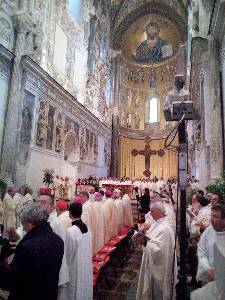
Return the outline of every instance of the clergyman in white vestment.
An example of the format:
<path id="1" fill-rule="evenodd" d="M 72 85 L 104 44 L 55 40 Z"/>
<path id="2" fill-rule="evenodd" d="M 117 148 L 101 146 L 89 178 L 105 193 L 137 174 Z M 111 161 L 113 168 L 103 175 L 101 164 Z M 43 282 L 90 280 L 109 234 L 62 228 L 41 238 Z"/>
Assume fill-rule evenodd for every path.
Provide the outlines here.
<path id="1" fill-rule="evenodd" d="M 93 274 L 92 259 L 92 238 L 91 234 L 86 225 L 81 219 L 82 207 L 80 203 L 72 203 L 69 208 L 70 216 L 72 220 L 72 227 L 66 230 L 68 234 L 67 237 L 67 260 L 69 268 L 70 282 L 66 285 L 65 292 L 63 299 L 66 300 L 89 300 L 93 298 L 93 287 L 92 278 Z"/>
<path id="2" fill-rule="evenodd" d="M 66 201 L 64 200 L 57 200 L 55 204 L 58 220 L 62 225 L 63 223 L 64 228 L 67 229 L 72 226 L 72 222 L 69 216 L 68 205 Z"/>
<path id="3" fill-rule="evenodd" d="M 123 203 L 121 197 L 121 191 L 119 189 L 115 189 L 113 192 L 113 196 L 116 213 L 116 217 L 115 221 L 117 228 L 117 232 L 115 233 L 119 233 L 123 228 Z"/>
<path id="4" fill-rule="evenodd" d="M 175 262 L 173 265 L 174 259 L 174 254 L 175 236 L 172 227 L 168 223 L 165 217 L 165 206 L 160 202 L 156 202 L 151 205 L 151 212 L 152 216 L 155 221 L 147 232 L 146 231 L 147 241 L 146 246 L 143 246 L 143 254 L 141 268 L 139 278 L 136 300 L 170 300 L 173 287 L 172 284 L 172 278 L 176 269 Z"/>
<path id="5" fill-rule="evenodd" d="M 18 192 L 14 195 L 13 200 L 14 203 L 16 207 L 16 227 L 19 227 L 20 225 L 20 219 L 19 214 L 20 210 L 23 205 L 24 201 L 24 196 L 25 190 L 23 186 L 21 186 L 20 188 L 19 186 Z"/>
<path id="6" fill-rule="evenodd" d="M 93 252 L 94 254 L 98 252 L 104 245 L 104 225 L 103 206 L 104 202 L 102 202 L 102 200 L 103 196 L 99 193 L 98 192 L 94 194 L 93 210 L 93 233 L 92 231 L 93 237 Z"/>
<path id="7" fill-rule="evenodd" d="M 13 200 L 14 192 L 14 191 L 13 187 L 9 187 L 8 190 L 3 199 L 3 209 L 4 225 L 6 230 L 8 226 L 11 226 L 16 227 L 16 206 Z"/>
<path id="8" fill-rule="evenodd" d="M 106 190 L 105 195 L 106 200 L 104 203 L 104 209 L 107 209 L 108 211 L 108 216 L 109 220 L 108 221 L 109 235 L 109 239 L 117 234 L 116 214 L 116 207 L 112 198 L 112 196 L 113 192 L 109 190 Z M 107 238 L 108 237 L 105 237 L 105 241 Z"/>
<path id="9" fill-rule="evenodd" d="M 225 205 L 224 201 L 213 205 L 211 209 L 211 222 L 212 226 L 209 226 L 203 233 L 198 244 L 198 262 L 197 279 L 205 282 L 209 282 L 214 280 L 214 270 L 213 266 L 214 258 L 214 252 L 213 248 L 215 243 L 220 240 L 225 241 Z"/>
<path id="10" fill-rule="evenodd" d="M 124 225 L 128 226 L 132 226 L 134 225 L 132 212 L 131 201 L 131 200 L 128 194 L 126 192 L 122 198 L 123 210 L 123 219 Z"/>

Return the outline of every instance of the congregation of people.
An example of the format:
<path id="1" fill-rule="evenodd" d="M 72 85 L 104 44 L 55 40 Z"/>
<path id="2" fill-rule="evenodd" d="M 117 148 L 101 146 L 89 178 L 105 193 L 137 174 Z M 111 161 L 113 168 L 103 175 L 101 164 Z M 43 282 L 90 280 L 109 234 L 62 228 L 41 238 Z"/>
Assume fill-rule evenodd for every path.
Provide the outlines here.
<path id="1" fill-rule="evenodd" d="M 65 198 L 62 198 L 60 177 L 54 177 L 53 193 L 41 194 L 34 200 L 32 188 L 26 190 L 21 186 L 15 194 L 13 186 L 9 186 L 1 205 L 0 213 L 1 233 L 0 276 L 0 288 L 9 291 L 9 299 L 49 299 L 70 299 L 85 300 L 93 298 L 93 274 L 92 257 L 99 252 L 109 240 L 117 235 L 125 227 L 132 228 L 134 232 L 133 238 L 135 242 L 142 245 L 143 252 L 138 284 L 136 299 L 168 300 L 172 299 L 175 286 L 177 282 L 177 262 L 179 258 L 178 244 L 176 240 L 179 230 L 177 223 L 179 203 L 179 192 L 176 178 L 171 178 L 166 181 L 162 178 L 149 178 L 135 179 L 125 178 L 121 180 L 103 178 L 98 182 L 99 187 L 92 187 L 73 196 L 72 182 L 68 185 Z M 199 296 L 209 283 L 213 283 L 215 279 L 214 247 L 217 241 L 225 241 L 225 203 L 223 198 L 220 194 L 210 193 L 205 194 L 202 190 L 198 189 L 193 195 L 186 214 L 188 238 L 187 262 L 191 279 L 190 285 L 195 288 L 201 288 L 192 293 L 192 300 L 203 299 Z M 138 220 L 133 219 L 131 197 L 139 203 Z M 198 188 L 196 179 L 191 178 L 188 185 L 194 184 Z M 220 294 L 218 288 L 215 293 Z"/>
<path id="2" fill-rule="evenodd" d="M 84 191 L 73 197 L 71 201 L 54 197 L 50 194 L 42 194 L 33 202 L 32 195 L 32 190 L 28 190 L 30 197 L 24 194 L 24 188 L 20 187 L 15 195 L 13 187 L 9 187 L 2 202 L 3 212 L 2 222 L 7 231 L 9 239 L 16 247 L 15 253 L 11 263 L 11 251 L 5 251 L 1 253 L 0 276 L 0 287 L 10 291 L 9 299 L 92 299 L 93 295 L 92 271 L 92 256 L 100 250 L 108 240 L 122 230 L 124 226 L 133 227 L 133 220 L 130 197 L 126 193 L 126 189 L 121 195 L 121 190 L 117 189 L 95 192 L 94 187 L 89 193 Z M 55 252 L 50 261 L 45 261 L 51 252 Z M 24 285 L 23 281 L 29 283 L 28 287 Z M 39 262 L 43 257 L 43 263 Z"/>

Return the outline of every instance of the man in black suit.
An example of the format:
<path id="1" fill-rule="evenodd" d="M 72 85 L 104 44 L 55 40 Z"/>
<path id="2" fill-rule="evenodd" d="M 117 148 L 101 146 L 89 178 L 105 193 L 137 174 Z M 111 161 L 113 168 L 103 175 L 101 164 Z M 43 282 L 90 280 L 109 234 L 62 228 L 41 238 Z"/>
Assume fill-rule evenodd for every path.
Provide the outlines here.
<path id="1" fill-rule="evenodd" d="M 32 203 L 24 206 L 21 212 L 21 221 L 24 229 L 27 233 L 17 246 L 12 263 L 8 267 L 4 263 L 4 255 L 0 257 L 0 288 L 10 291 L 8 300 L 57 300 L 57 295 L 58 283 L 60 267 L 61 267 L 64 250 L 64 245 L 62 239 L 52 231 L 51 227 L 47 221 L 49 216 L 46 210 L 37 205 Z"/>

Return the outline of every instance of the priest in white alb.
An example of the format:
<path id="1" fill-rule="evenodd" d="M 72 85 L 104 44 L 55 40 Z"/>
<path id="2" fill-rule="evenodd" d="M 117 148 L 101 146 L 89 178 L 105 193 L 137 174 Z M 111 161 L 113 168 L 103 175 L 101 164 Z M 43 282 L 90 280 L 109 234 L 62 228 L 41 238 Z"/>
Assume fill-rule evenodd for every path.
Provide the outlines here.
<path id="1" fill-rule="evenodd" d="M 97 191 L 94 195 L 93 210 L 93 233 L 92 231 L 93 239 L 93 252 L 94 254 L 98 252 L 104 245 L 104 225 L 103 208 L 103 204 L 102 200 L 103 196 L 99 193 Z"/>
<path id="2" fill-rule="evenodd" d="M 20 186 L 16 194 L 14 195 L 13 200 L 14 203 L 16 207 L 15 212 L 16 210 L 16 228 L 20 226 L 21 225 L 20 222 L 20 218 L 19 216 L 20 210 L 22 207 L 24 203 L 24 196 L 25 190 L 24 186 Z"/>
<path id="3" fill-rule="evenodd" d="M 92 278 L 93 274 L 92 259 L 92 238 L 91 234 L 86 225 L 81 219 L 82 209 L 82 205 L 79 203 L 72 203 L 69 208 L 69 212 L 72 222 L 72 226 L 67 231 L 67 261 L 69 268 L 70 282 L 66 286 L 64 290 L 64 300 L 89 300 L 93 299 L 93 287 Z"/>
<path id="4" fill-rule="evenodd" d="M 93 200 L 90 198 L 90 194 L 88 192 L 82 191 L 84 192 L 80 192 L 79 197 L 82 197 L 83 200 L 81 204 L 82 204 L 82 220 L 87 226 L 90 232 L 92 233 L 93 229 L 93 207 L 94 197 Z"/>
<path id="5" fill-rule="evenodd" d="M 151 205 L 151 215 L 155 221 L 146 233 L 147 238 L 143 242 L 143 254 L 136 298 L 138 300 L 170 300 L 173 288 L 172 283 L 172 277 L 174 274 L 174 266 L 175 268 L 174 257 L 175 235 L 170 225 L 169 227 L 165 215 L 165 208 L 162 202 L 156 202 Z"/>
<path id="6" fill-rule="evenodd" d="M 29 187 L 27 192 L 24 197 L 24 204 L 28 204 L 27 203 L 33 202 L 33 198 L 32 193 L 33 195 L 33 189 L 30 187 Z"/>
<path id="7" fill-rule="evenodd" d="M 66 229 L 67 229 L 72 226 L 72 222 L 69 216 L 68 206 L 67 201 L 63 200 L 64 199 L 60 199 L 56 201 L 55 206 L 57 214 L 58 220 L 64 227 Z"/>
<path id="8" fill-rule="evenodd" d="M 64 195 L 64 197 L 63 198 L 67 200 L 72 200 L 73 196 L 73 184 L 72 180 L 68 177 L 66 175 L 65 180 Z"/>
<path id="9" fill-rule="evenodd" d="M 206 283 L 214 280 L 214 270 L 213 266 L 214 258 L 214 244 L 218 241 L 225 241 L 225 201 L 222 201 L 211 206 L 211 222 L 212 226 L 209 226 L 203 233 L 198 244 L 198 262 L 197 279 Z"/>
<path id="10" fill-rule="evenodd" d="M 123 203 L 121 197 L 121 191 L 119 189 L 115 189 L 113 192 L 114 206 L 115 204 L 116 217 L 115 222 L 117 227 L 117 231 L 116 234 L 120 232 L 123 228 Z"/>
<path id="11" fill-rule="evenodd" d="M 156 188 L 158 193 L 160 193 L 161 190 L 166 188 L 166 184 L 162 176 L 156 183 Z"/>
<path id="12" fill-rule="evenodd" d="M 132 227 L 134 225 L 133 218 L 131 203 L 131 200 L 128 194 L 127 192 L 126 194 L 126 189 L 122 198 L 123 210 L 123 222 L 125 226 L 130 226 Z"/>
<path id="13" fill-rule="evenodd" d="M 59 175 L 56 175 L 53 179 L 53 185 L 54 195 L 55 199 L 59 199 L 60 197 L 60 191 L 61 181 L 59 177 Z"/>
<path id="14" fill-rule="evenodd" d="M 110 190 L 106 190 L 105 195 L 105 199 L 106 199 L 103 205 L 103 208 L 106 210 L 108 210 L 108 222 L 107 226 L 109 230 L 109 235 L 109 239 L 117 234 L 117 226 L 115 221 L 116 219 L 116 207 L 112 198 L 113 192 Z M 105 235 L 105 239 L 106 241 L 108 237 L 106 236 Z M 107 220 L 103 221 L 106 222 L 106 221 Z"/>
<path id="15" fill-rule="evenodd" d="M 7 191 L 4 197 L 2 202 L 3 216 L 3 221 L 5 229 L 7 230 L 8 226 L 12 226 L 15 227 L 16 225 L 16 206 L 13 200 L 13 196 L 15 195 L 14 188 L 13 186 L 8 186 Z"/>

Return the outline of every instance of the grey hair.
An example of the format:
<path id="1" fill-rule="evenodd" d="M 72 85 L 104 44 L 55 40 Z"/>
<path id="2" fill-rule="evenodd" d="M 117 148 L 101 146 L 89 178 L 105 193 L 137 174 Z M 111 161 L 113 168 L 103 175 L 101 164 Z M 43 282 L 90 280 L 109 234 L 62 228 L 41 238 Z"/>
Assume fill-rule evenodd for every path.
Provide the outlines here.
<path id="1" fill-rule="evenodd" d="M 150 210 L 153 208 L 160 210 L 164 215 L 166 212 L 165 206 L 164 206 L 162 202 L 158 201 L 154 203 L 152 205 L 151 203 Z"/>
<path id="2" fill-rule="evenodd" d="M 23 223 L 31 223 L 36 226 L 43 222 L 48 220 L 49 215 L 46 209 L 45 209 L 34 203 L 30 203 L 32 204 L 27 204 L 23 206 L 20 212 L 20 216 L 22 224 Z"/>

